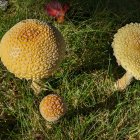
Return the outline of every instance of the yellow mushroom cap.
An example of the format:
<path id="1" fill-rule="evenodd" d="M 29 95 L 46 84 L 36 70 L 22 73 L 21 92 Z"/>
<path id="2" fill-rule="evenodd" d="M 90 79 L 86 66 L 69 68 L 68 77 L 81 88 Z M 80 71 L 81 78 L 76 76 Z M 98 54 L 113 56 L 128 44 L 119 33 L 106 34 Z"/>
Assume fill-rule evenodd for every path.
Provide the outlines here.
<path id="1" fill-rule="evenodd" d="M 119 29 L 117 33 L 114 35 L 114 39 L 112 45 L 114 52 L 114 54 L 117 60 L 125 70 L 130 72 L 135 78 L 139 80 L 140 78 L 140 24 L 138 23 L 130 23 Z"/>
<path id="2" fill-rule="evenodd" d="M 65 49 L 65 43 L 63 37 L 59 31 L 54 27 L 44 22 L 34 19 L 28 19 L 20 22 L 13 26 L 10 30 L 6 32 L 1 41 L 0 46 L 0 54 L 1 60 L 10 72 L 14 73 L 17 77 L 21 78 L 30 79 L 39 79 L 50 76 L 58 66 L 62 59 L 64 55 Z"/>
<path id="3" fill-rule="evenodd" d="M 40 112 L 44 119 L 46 119 L 48 121 L 52 122 L 56 121 L 65 114 L 66 110 L 66 106 L 63 100 L 59 95 L 55 94 L 51 94 L 43 98 L 41 102 L 40 103 L 39 108 Z"/>

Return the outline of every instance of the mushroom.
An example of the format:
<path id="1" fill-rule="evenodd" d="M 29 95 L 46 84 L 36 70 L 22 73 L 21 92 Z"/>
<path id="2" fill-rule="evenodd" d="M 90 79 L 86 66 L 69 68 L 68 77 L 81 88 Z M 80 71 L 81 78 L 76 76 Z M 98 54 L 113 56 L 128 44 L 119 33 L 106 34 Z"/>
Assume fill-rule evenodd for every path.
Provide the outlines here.
<path id="1" fill-rule="evenodd" d="M 42 99 L 41 103 L 40 101 L 39 109 L 41 114 L 44 119 L 50 122 L 55 122 L 59 120 L 61 116 L 62 117 L 66 112 L 66 106 L 62 98 L 63 97 L 58 96 L 60 95 L 55 94 L 52 94 L 48 95 Z"/>
<path id="2" fill-rule="evenodd" d="M 58 67 L 65 54 L 65 42 L 60 32 L 53 26 L 44 22 L 42 22 L 36 19 L 27 19 L 18 23 L 14 26 L 8 31 L 6 32 L 1 41 L 0 46 L 0 54 L 1 60 L 7 69 L 17 77 L 21 79 L 24 78 L 27 80 L 32 80 L 32 82 L 31 86 L 37 95 L 42 89 L 42 84 L 41 80 L 42 78 L 46 78 L 53 74 L 53 73 Z"/>
<path id="3" fill-rule="evenodd" d="M 114 35 L 114 39 L 112 45 L 114 52 L 114 56 L 116 57 L 118 64 L 122 66 L 126 71 L 126 72 L 122 78 L 118 80 L 115 84 L 115 88 L 118 90 L 122 91 L 122 90 L 126 89 L 126 87 L 130 84 L 133 79 L 133 77 L 138 80 L 140 80 L 140 24 L 138 23 L 130 23 L 119 29 L 117 33 Z"/>

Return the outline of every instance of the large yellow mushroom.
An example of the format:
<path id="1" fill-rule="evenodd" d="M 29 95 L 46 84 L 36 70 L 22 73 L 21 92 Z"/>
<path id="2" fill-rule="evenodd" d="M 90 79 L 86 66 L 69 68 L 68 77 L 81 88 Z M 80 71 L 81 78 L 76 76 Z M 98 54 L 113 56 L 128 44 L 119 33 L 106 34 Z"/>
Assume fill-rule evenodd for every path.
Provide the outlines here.
<path id="1" fill-rule="evenodd" d="M 124 90 L 131 82 L 134 76 L 134 78 L 138 79 L 136 80 L 140 80 L 140 24 L 138 23 L 131 23 L 119 29 L 117 33 L 114 35 L 114 39 L 112 44 L 114 52 L 115 57 L 116 57 L 118 64 L 122 66 L 126 71 L 126 72 L 122 78 L 118 80 L 115 84 L 116 89 L 119 90 Z"/>
<path id="2" fill-rule="evenodd" d="M 10 72 L 15 74 L 15 76 L 21 79 L 24 78 L 28 80 L 31 79 L 32 83 L 31 87 L 34 89 L 35 93 L 39 93 L 41 91 L 40 82 L 41 78 L 46 78 L 52 74 L 57 68 L 59 64 L 64 56 L 65 50 L 65 43 L 63 37 L 59 31 L 53 26 L 35 19 L 29 19 L 21 21 L 14 26 L 8 31 L 6 32 L 1 41 L 0 46 L 0 54 L 1 60 L 6 67 Z"/>

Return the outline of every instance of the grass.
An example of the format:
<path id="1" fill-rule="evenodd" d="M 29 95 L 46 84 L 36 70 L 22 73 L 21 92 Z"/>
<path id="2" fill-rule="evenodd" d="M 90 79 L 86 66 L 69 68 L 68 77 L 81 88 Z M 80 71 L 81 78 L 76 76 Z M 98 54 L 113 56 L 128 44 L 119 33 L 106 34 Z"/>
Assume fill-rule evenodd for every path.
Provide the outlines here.
<path id="1" fill-rule="evenodd" d="M 111 44 L 114 35 L 119 28 L 128 23 L 133 22 L 140 22 L 140 4 L 139 0 L 99 0 L 77 1 L 71 0 L 71 8 L 69 11 L 63 24 L 58 24 L 44 13 L 43 7 L 46 2 L 45 0 L 37 0 L 36 2 L 33 0 L 10 0 L 10 4 L 6 12 L 0 11 L 0 37 L 1 39 L 5 32 L 22 19 L 31 18 L 36 18 L 50 23 L 57 27 L 62 33 L 66 41 L 67 46 L 66 51 L 66 56 L 57 72 L 51 77 L 47 79 L 50 88 L 48 92 L 43 91 L 38 97 L 34 96 L 33 92 L 30 88 L 30 81 L 20 80 L 6 70 L 2 63 L 0 63 L 0 139 L 4 140 L 72 140 L 140 140 L 140 82 L 135 80 L 124 92 L 114 92 L 111 87 L 116 79 L 123 75 L 124 71 L 121 67 L 118 67 L 112 51 Z M 57 124 L 53 124 L 50 129 L 49 125 L 41 116 L 38 109 L 39 104 L 42 98 L 52 92 L 56 92 L 63 96 L 68 106 L 68 110 L 66 114 Z"/>

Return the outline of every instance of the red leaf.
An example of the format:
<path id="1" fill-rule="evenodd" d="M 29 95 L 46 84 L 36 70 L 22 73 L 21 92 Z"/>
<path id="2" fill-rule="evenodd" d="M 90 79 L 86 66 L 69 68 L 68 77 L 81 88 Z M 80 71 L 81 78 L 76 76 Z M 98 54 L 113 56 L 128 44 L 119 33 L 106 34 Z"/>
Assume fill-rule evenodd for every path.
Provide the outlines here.
<path id="1" fill-rule="evenodd" d="M 47 4 L 46 3 L 45 10 L 49 16 L 55 17 L 59 23 L 61 23 L 65 20 L 64 19 L 65 14 L 69 8 L 69 5 L 67 4 L 63 4 L 63 5 L 59 2 L 56 0 L 54 0 L 52 1 Z"/>

